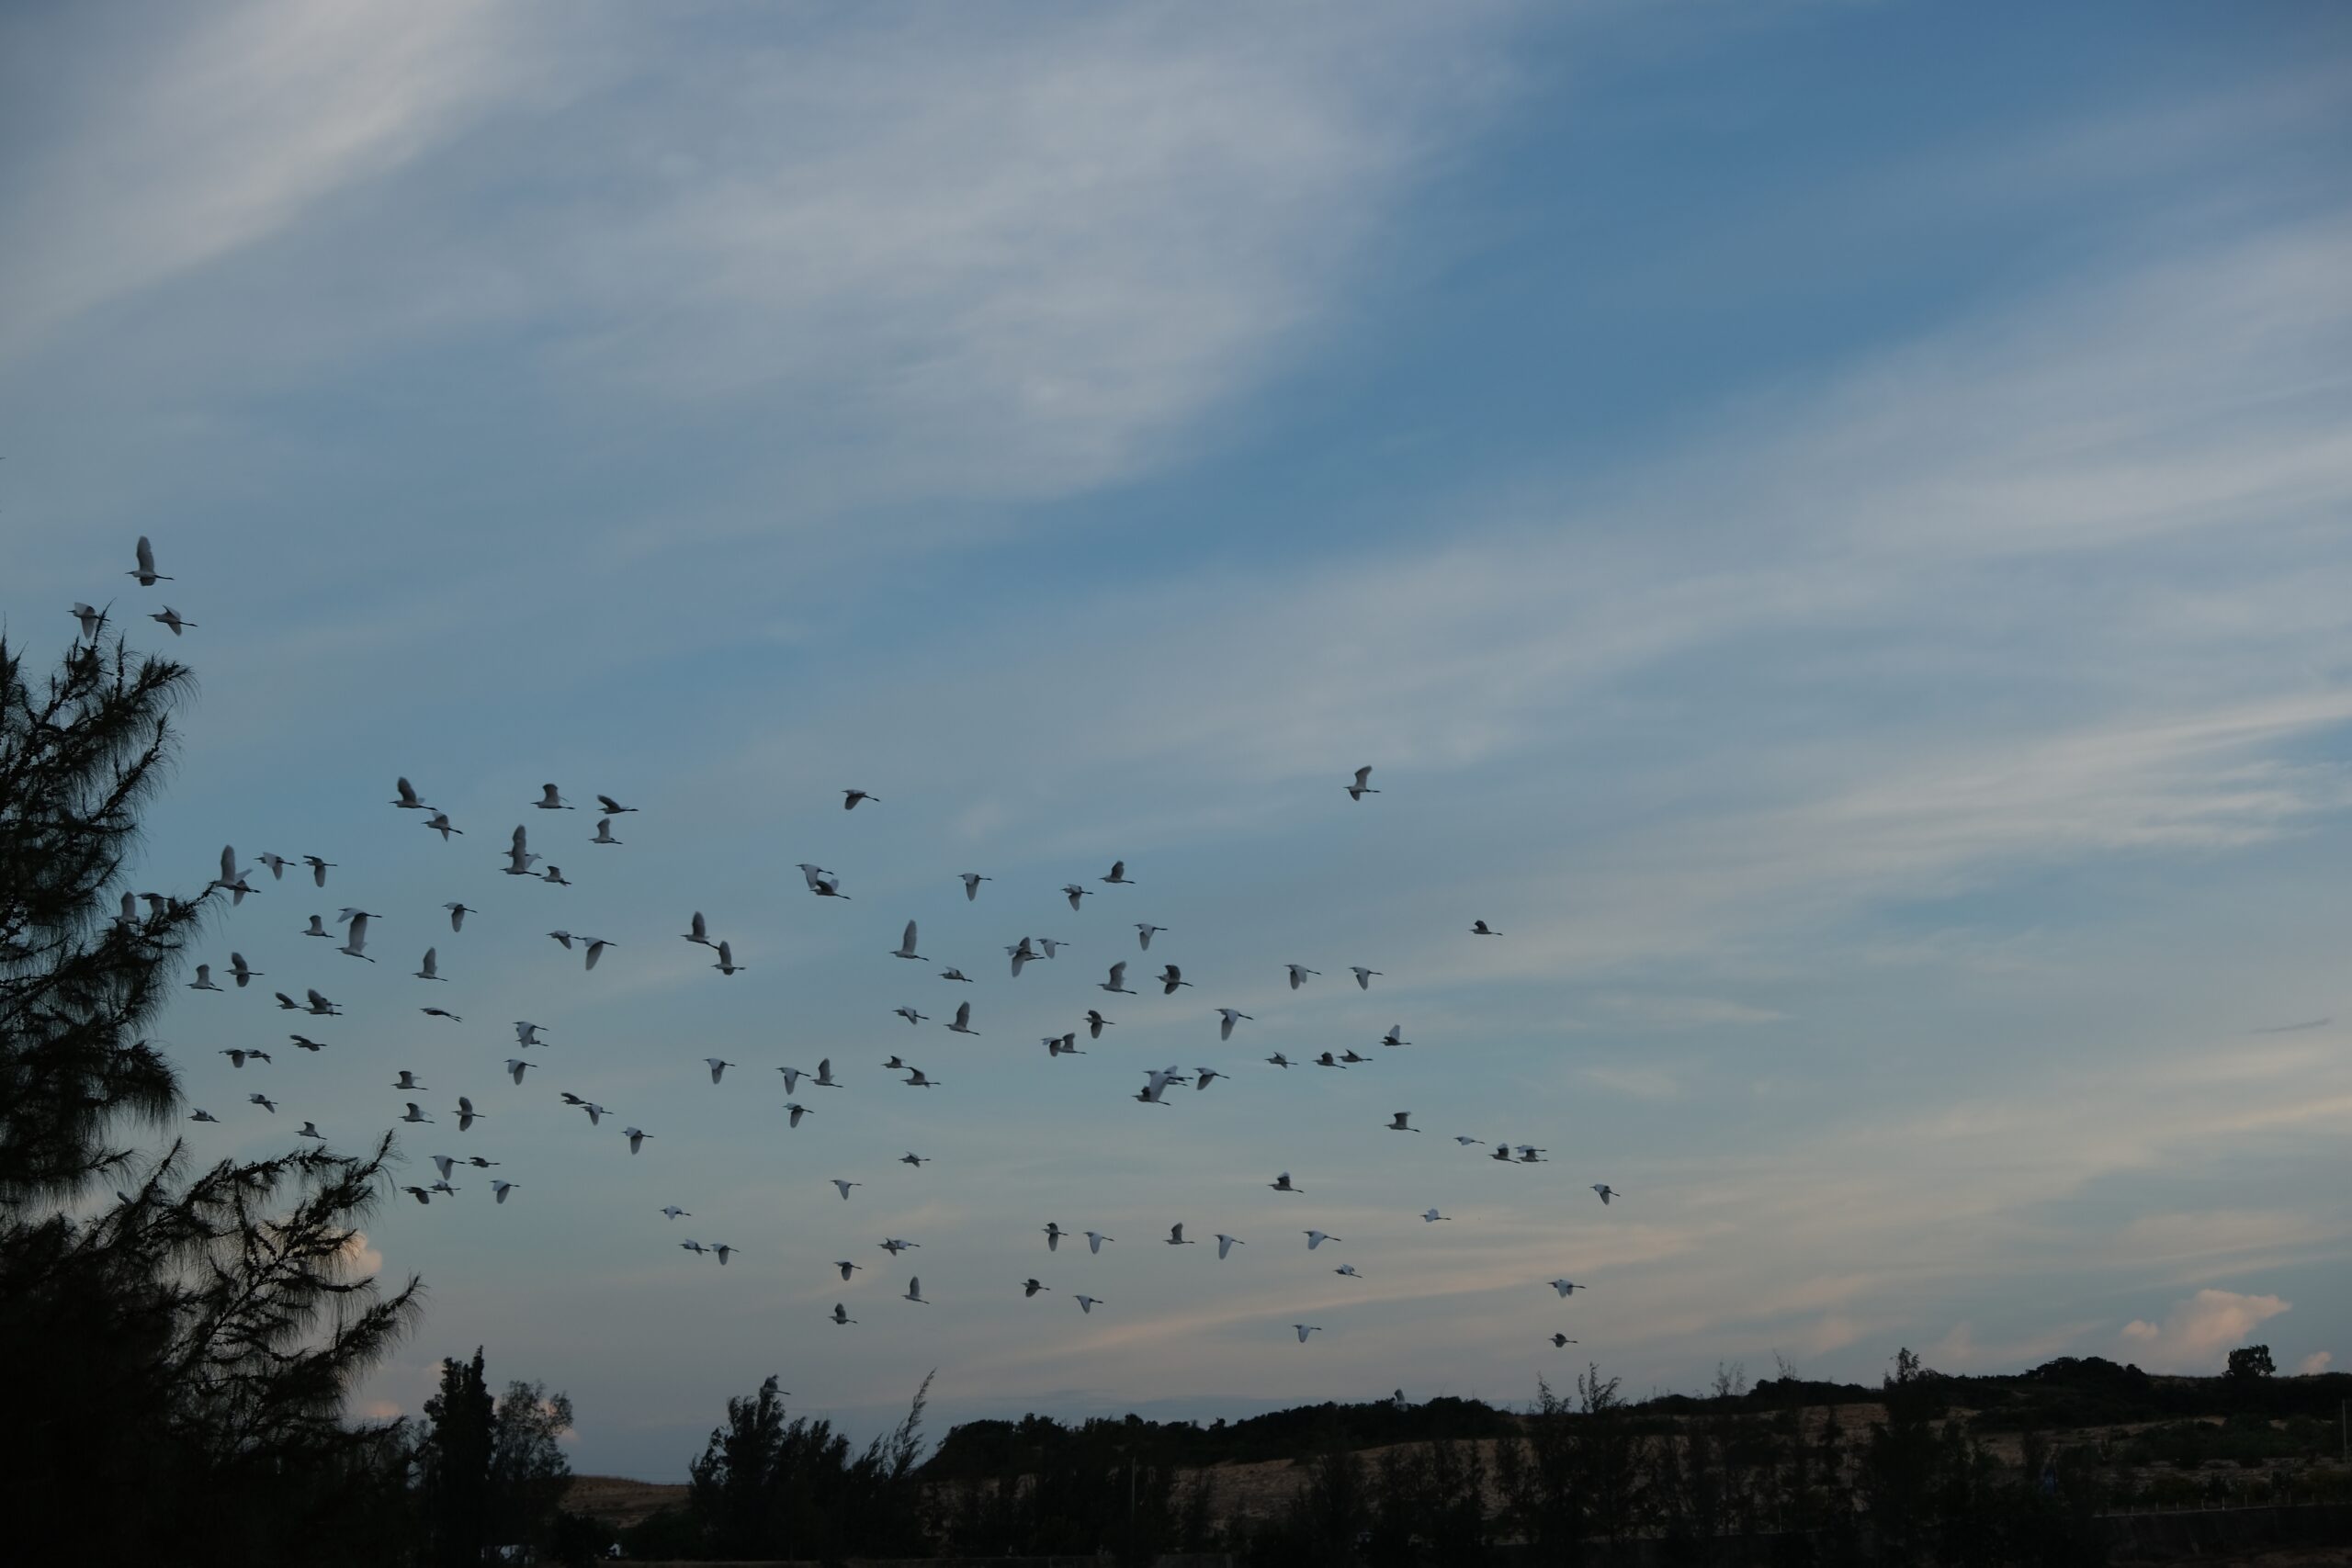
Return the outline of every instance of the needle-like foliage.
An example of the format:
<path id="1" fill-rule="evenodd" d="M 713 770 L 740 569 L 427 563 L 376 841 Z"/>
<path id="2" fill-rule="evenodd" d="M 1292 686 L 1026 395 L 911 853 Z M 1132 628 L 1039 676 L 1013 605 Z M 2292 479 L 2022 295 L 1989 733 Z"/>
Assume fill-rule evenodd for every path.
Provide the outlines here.
<path id="1" fill-rule="evenodd" d="M 125 1133 L 160 1126 L 180 1105 L 171 1065 L 143 1036 L 165 1001 L 184 943 L 209 914 L 220 890 L 137 898 L 122 883 L 141 818 L 172 751 L 171 713 L 190 684 L 185 666 L 132 655 L 119 642 L 78 644 L 44 681 L 28 679 L 20 653 L 0 642 L 0 1339 L 13 1353 L 0 1389 L 0 1505 L 19 1533 L 63 1552 L 55 1561 L 266 1562 L 316 1556 L 318 1529 L 335 1515 L 337 1561 L 365 1561 L 372 1549 L 345 1536 L 354 1519 L 400 1509 L 406 1456 L 396 1431 L 347 1426 L 342 1411 L 354 1382 L 407 1326 L 417 1309 L 417 1281 L 386 1296 L 362 1270 L 360 1223 L 379 1194 L 391 1136 L 356 1157 L 312 1147 L 258 1162 L 223 1161 L 191 1175 L 184 1144 L 144 1155 Z M 110 1178 L 110 1203 L 92 1190 Z"/>

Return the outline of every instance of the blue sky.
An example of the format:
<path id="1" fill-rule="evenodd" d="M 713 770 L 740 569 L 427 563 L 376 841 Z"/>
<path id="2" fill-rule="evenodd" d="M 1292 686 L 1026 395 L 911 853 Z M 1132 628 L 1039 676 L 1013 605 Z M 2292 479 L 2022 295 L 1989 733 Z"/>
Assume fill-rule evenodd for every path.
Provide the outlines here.
<path id="1" fill-rule="evenodd" d="M 330 888 L 273 884 L 219 926 L 269 981 L 169 1017 L 204 1156 L 275 1149 L 302 1117 L 356 1145 L 399 1113 L 398 1067 L 491 1113 L 402 1147 L 501 1158 L 514 1197 L 386 1206 L 368 1247 L 431 1285 L 426 1325 L 365 1391 L 370 1408 L 416 1410 L 444 1353 L 571 1391 L 579 1468 L 674 1478 L 729 1396 L 776 1370 L 807 1407 L 877 1427 L 934 1365 L 939 1415 L 1238 1414 L 1322 1397 L 1530 1394 L 1557 1326 L 1635 1389 L 1696 1388 L 1722 1360 L 1869 1380 L 1906 1343 L 1951 1371 L 2098 1353 L 2190 1372 L 2259 1337 L 2290 1368 L 2352 1356 L 2343 1153 L 2352 1106 L 2342 885 L 2352 838 L 2352 33 L 2331 7 L 1804 6 L 352 7 L 274 2 L 213 9 L 19 7 L 0 19 L 0 539 L 9 636 L 62 646 L 74 599 L 178 606 L 202 685 L 144 877 L 200 886 L 220 842 L 337 861 Z M 1198 988 L 1126 999 L 1091 1055 L 1046 1061 L 1142 919 Z M 290 980 L 346 1002 L 328 1052 L 233 1071 L 215 1051 L 283 1040 L 266 989 Z M 544 779 L 643 806 L 594 850 L 589 817 L 523 811 Z M 773 1066 L 827 1055 L 848 1084 L 787 1133 Z M 345 901 L 379 911 L 372 969 L 294 935 Z M 497 876 L 496 849 L 525 818 L 573 889 Z M 1169 1061 L 1234 1076 L 1166 1111 L 1124 1098 Z M 402 773 L 467 830 L 447 846 L 384 803 Z M 656 1134 L 640 1156 L 554 1100 L 569 1088 Z M 725 980 L 676 935 L 699 908 L 749 968 Z M 1071 915 L 1053 890 L 1120 857 L 1136 879 Z M 498 1071 L 522 1017 L 552 1041 L 522 1089 Z M 969 988 L 886 956 L 906 918 Z M 905 1303 L 881 1237 L 914 1239 L 930 1309 Z M 1499 1168 L 1451 1133 L 1547 1145 L 1549 1165 Z M 149 595 L 119 576 L 143 532 L 178 581 Z M 1172 1222 L 1245 1237 L 1232 1259 L 1158 1244 Z M 1118 1236 L 1101 1258 L 1043 1250 L 1046 1221 Z M 1074 945 L 1013 980 L 998 950 L 1024 933 Z M 1379 1058 L 1344 1075 L 1260 1061 L 1353 1045 Z M 972 999 L 978 1041 L 890 1017 Z M 594 975 L 541 934 L 559 926 L 617 942 Z M 841 870 L 851 902 L 807 898 L 799 861 Z M 895 1050 L 944 1084 L 922 1095 L 878 1069 Z M 743 1249 L 724 1270 L 675 1247 L 684 1235 Z M 1338 786 L 1368 761 L 1384 793 L 1351 806 Z M 407 978 L 429 942 L 452 985 Z M 1220 1046 L 1216 1005 L 1256 1015 Z"/>

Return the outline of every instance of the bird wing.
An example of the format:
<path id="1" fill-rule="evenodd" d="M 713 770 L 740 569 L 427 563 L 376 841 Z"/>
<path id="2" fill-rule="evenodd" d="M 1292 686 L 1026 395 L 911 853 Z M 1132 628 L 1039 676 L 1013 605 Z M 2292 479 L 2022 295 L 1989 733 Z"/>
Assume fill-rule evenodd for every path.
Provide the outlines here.
<path id="1" fill-rule="evenodd" d="M 901 946 L 902 950 L 910 953 L 914 950 L 917 941 L 917 922 L 911 919 L 905 925 Z"/>

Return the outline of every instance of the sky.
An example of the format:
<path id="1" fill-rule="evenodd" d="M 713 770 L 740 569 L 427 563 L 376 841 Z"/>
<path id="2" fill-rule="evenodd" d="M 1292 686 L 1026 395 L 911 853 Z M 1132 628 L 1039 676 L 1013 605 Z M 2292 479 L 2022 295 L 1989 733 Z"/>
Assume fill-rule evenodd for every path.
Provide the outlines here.
<path id="1" fill-rule="evenodd" d="M 2335 6 L 1756 5 L 379 6 L 250 0 L 217 7 L 18 6 L 0 14 L 0 617 L 12 642 L 62 652 L 85 599 L 197 672 L 139 885 L 200 889 L 223 843 L 335 862 L 328 886 L 265 881 L 191 955 L 263 970 L 251 990 L 187 994 L 163 1020 L 205 1160 L 282 1150 L 303 1118 L 357 1150 L 401 1113 L 399 1068 L 428 1084 L 400 1179 L 478 1153 L 518 1187 L 381 1207 L 359 1261 L 427 1281 L 424 1321 L 359 1392 L 369 1413 L 418 1412 L 445 1355 L 571 1393 L 575 1469 L 677 1480 L 731 1396 L 778 1372 L 797 1410 L 879 1431 L 933 1369 L 932 1425 L 1026 1412 L 1211 1419 L 1325 1399 L 1531 1396 L 1592 1360 L 1635 1393 L 1702 1388 L 1721 1363 L 1872 1382 L 1904 1345 L 1953 1373 L 2089 1354 L 2197 1374 L 2256 1339 L 2290 1371 L 2352 1362 L 2352 1003 L 2342 962 L 2352 800 L 2352 22 Z M 297 933 L 345 903 L 375 912 L 368 965 Z M 593 813 L 527 810 L 543 783 L 639 807 L 594 848 Z M 1230 1076 L 1157 1109 L 1127 1097 L 1169 1063 Z M 1095 989 L 1118 958 L 1193 980 L 1175 998 Z M 498 874 L 516 822 L 574 886 Z M 388 803 L 403 773 L 465 833 L 446 842 Z M 838 1075 L 787 1129 L 778 1065 Z M 1117 1023 L 1076 1059 L 1043 1048 L 1098 1003 Z M 268 995 L 320 987 L 346 1016 L 295 1021 Z M 546 1028 L 523 1086 L 506 1080 L 514 1018 Z M 1546 1147 L 1544 1164 L 1499 1166 L 1453 1134 Z M 1012 978 L 1001 950 L 1024 934 L 1071 945 Z M 678 940 L 699 909 L 744 970 Z M 1341 1071 L 1265 1063 L 1351 1047 L 1374 1059 Z M 799 862 L 839 871 L 847 900 L 809 897 Z M 594 973 L 548 931 L 611 939 Z M 142 533 L 172 583 L 125 579 Z M 880 1064 L 896 1052 L 940 1082 L 911 1092 Z M 1047 1253 L 1044 1224 L 1117 1238 Z M 927 964 L 888 956 L 912 918 Z"/>

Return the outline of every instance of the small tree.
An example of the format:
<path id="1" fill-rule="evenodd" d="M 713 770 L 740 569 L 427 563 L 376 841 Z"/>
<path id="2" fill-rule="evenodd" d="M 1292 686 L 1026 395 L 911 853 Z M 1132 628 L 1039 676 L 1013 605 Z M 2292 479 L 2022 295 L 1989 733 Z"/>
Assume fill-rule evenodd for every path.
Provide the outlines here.
<path id="1" fill-rule="evenodd" d="M 2276 1371 L 2270 1348 L 2266 1345 L 2252 1345 L 2233 1349 L 2228 1353 L 2226 1375 L 2232 1380 L 2244 1382 L 2274 1376 Z"/>

